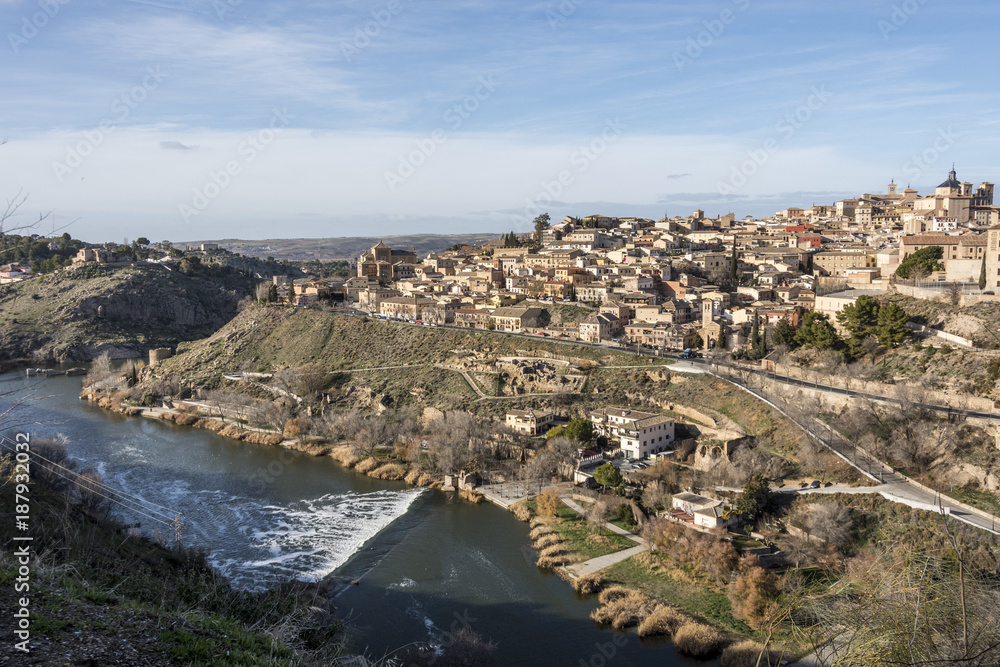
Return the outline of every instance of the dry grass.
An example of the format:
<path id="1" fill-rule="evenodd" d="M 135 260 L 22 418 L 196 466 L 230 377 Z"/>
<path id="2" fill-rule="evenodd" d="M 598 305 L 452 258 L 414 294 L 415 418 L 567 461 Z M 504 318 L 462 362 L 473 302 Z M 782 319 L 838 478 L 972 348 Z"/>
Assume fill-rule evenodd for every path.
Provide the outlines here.
<path id="1" fill-rule="evenodd" d="M 539 568 L 548 569 L 553 569 L 566 563 L 566 558 L 559 556 L 561 557 L 540 557 L 536 564 Z"/>
<path id="2" fill-rule="evenodd" d="M 689 622 L 680 627 L 676 632 L 673 639 L 674 644 L 680 653 L 697 658 L 708 658 L 718 654 L 724 639 L 715 629 L 701 623 Z"/>
<path id="3" fill-rule="evenodd" d="M 408 469 L 404 465 L 397 463 L 387 463 L 368 473 L 370 477 L 379 479 L 396 481 L 401 480 L 407 475 Z"/>
<path id="4" fill-rule="evenodd" d="M 378 459 L 373 457 L 368 457 L 355 465 L 354 469 L 358 472 L 366 474 L 380 466 L 382 462 Z"/>
<path id="5" fill-rule="evenodd" d="M 533 547 L 540 551 L 548 547 L 562 543 L 561 537 L 555 533 L 550 533 L 542 536 L 534 542 Z"/>
<path id="6" fill-rule="evenodd" d="M 638 636 L 642 637 L 651 636 L 672 636 L 683 625 L 690 621 L 688 617 L 673 607 L 666 605 L 660 605 L 645 619 L 641 622 L 638 628 Z"/>
<path id="7" fill-rule="evenodd" d="M 485 499 L 485 497 L 481 492 L 471 489 L 467 489 L 460 492 L 460 497 L 473 503 L 476 504 L 482 503 Z"/>
<path id="8" fill-rule="evenodd" d="M 529 534 L 529 538 L 533 541 L 536 541 L 545 535 L 556 534 L 556 530 L 546 525 L 539 525 L 532 530 Z"/>
<path id="9" fill-rule="evenodd" d="M 196 423 L 199 419 L 196 415 L 188 414 L 177 414 L 172 416 L 175 423 L 186 426 L 190 426 Z M 171 413 L 163 413 L 164 418 Z"/>
<path id="10" fill-rule="evenodd" d="M 510 508 L 510 510 L 519 521 L 528 522 L 531 518 L 531 511 L 523 501 L 514 504 Z"/>
<path id="11" fill-rule="evenodd" d="M 545 525 L 545 521 L 538 517 L 532 518 L 528 526 L 533 529 Z"/>
<path id="12" fill-rule="evenodd" d="M 547 558 L 565 556 L 566 552 L 566 547 L 562 544 L 555 544 L 545 548 L 540 551 L 540 558 Z"/>
<path id="13" fill-rule="evenodd" d="M 404 479 L 405 482 L 410 485 L 418 485 L 419 480 L 421 475 L 421 471 L 417 469 L 411 469 L 406 475 Z"/>
<path id="14" fill-rule="evenodd" d="M 573 588 L 578 592 L 582 594 L 592 594 L 598 592 L 603 585 L 603 577 L 597 573 L 593 573 L 580 576 L 573 583 Z"/>
<path id="15" fill-rule="evenodd" d="M 601 593 L 602 606 L 591 613 L 591 619 L 599 623 L 612 626 L 617 629 L 622 629 L 640 624 L 651 615 L 656 605 L 656 600 L 638 591 L 636 591 L 615 587 Z"/>
<path id="16" fill-rule="evenodd" d="M 330 457 L 334 459 L 347 468 L 352 468 L 358 464 L 363 458 L 352 450 L 350 446 L 342 445 L 334 448 L 330 453 Z"/>
<path id="17" fill-rule="evenodd" d="M 599 597 L 599 602 L 602 604 L 608 604 L 627 597 L 630 592 L 629 589 L 622 586 L 613 586 L 603 591 Z"/>
<path id="18" fill-rule="evenodd" d="M 778 657 L 768 653 L 763 646 L 751 640 L 744 640 L 725 648 L 722 653 L 721 663 L 722 667 L 767 667 L 779 663 Z"/>

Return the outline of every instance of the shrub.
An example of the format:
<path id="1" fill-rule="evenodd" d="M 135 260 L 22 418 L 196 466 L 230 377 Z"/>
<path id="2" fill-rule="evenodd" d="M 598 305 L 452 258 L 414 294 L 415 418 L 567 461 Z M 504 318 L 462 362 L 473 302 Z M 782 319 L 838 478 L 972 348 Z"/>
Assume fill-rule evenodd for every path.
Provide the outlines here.
<path id="1" fill-rule="evenodd" d="M 556 516 L 561 508 L 562 503 L 556 490 L 550 488 L 544 490 L 537 496 L 536 505 L 539 513 L 545 516 Z"/>
<path id="2" fill-rule="evenodd" d="M 665 605 L 661 605 L 656 607 L 650 615 L 640 623 L 637 635 L 641 637 L 662 635 L 669 636 L 677 632 L 678 628 L 690 620 L 675 608 Z"/>
<path id="3" fill-rule="evenodd" d="M 368 457 L 355 465 L 355 470 L 362 473 L 368 473 L 381 465 L 381 461 L 373 457 Z"/>
<path id="4" fill-rule="evenodd" d="M 592 612 L 591 617 L 595 622 L 610 625 L 617 629 L 621 629 L 637 625 L 644 621 L 652 612 L 656 604 L 654 599 L 637 591 L 630 590 L 618 587 L 604 591 L 600 597 L 608 601 L 602 602 L 602 606 Z"/>
<path id="5" fill-rule="evenodd" d="M 485 497 L 481 492 L 475 490 L 469 489 L 465 489 L 460 492 L 460 497 L 473 503 L 478 504 L 484 501 Z"/>
<path id="6" fill-rule="evenodd" d="M 630 591 L 626 588 L 622 586 L 614 586 L 604 590 L 599 597 L 599 601 L 602 605 L 611 603 L 624 598 L 627 597 Z"/>
<path id="7" fill-rule="evenodd" d="M 356 453 L 348 446 L 339 446 L 330 452 L 330 456 L 347 468 L 353 468 L 361 461 L 363 457 Z"/>
<path id="8" fill-rule="evenodd" d="M 584 594 L 591 594 L 599 591 L 603 584 L 603 579 L 601 575 L 597 573 L 593 573 L 581 576 L 572 582 L 573 588 L 578 592 Z"/>
<path id="9" fill-rule="evenodd" d="M 540 557 L 545 558 L 560 556 L 564 555 L 566 552 L 565 546 L 561 544 L 556 544 L 543 548 L 540 553 Z"/>
<path id="10" fill-rule="evenodd" d="M 397 463 L 390 463 L 380 467 L 368 474 L 373 477 L 378 479 L 398 481 L 404 479 L 407 473 L 407 469 L 404 465 Z"/>
<path id="11" fill-rule="evenodd" d="M 528 522 L 531 517 L 530 509 L 522 502 L 518 502 L 510 507 L 510 510 L 519 521 Z"/>
<path id="12" fill-rule="evenodd" d="M 539 525 L 529 532 L 529 537 L 533 542 L 545 535 L 551 534 L 555 534 L 557 532 L 552 528 L 545 525 Z"/>
<path id="13" fill-rule="evenodd" d="M 561 557 L 543 557 L 538 559 L 537 564 L 536 562 L 537 567 L 544 569 L 553 569 L 564 564 L 565 563 L 565 559 Z"/>
<path id="14" fill-rule="evenodd" d="M 758 664 L 764 666 L 775 664 L 779 661 L 767 652 L 763 646 L 751 640 L 744 640 L 725 648 L 722 653 L 721 663 L 722 667 L 758 667 Z"/>
<path id="15" fill-rule="evenodd" d="M 561 536 L 555 533 L 551 533 L 542 536 L 534 542 L 534 548 L 540 550 L 559 544 L 562 542 Z"/>
<path id="16" fill-rule="evenodd" d="M 710 627 L 700 623 L 690 622 L 681 626 L 676 632 L 673 639 L 674 644 L 680 653 L 697 658 L 710 658 L 718 653 L 722 643 L 722 637 L 717 631 Z"/>

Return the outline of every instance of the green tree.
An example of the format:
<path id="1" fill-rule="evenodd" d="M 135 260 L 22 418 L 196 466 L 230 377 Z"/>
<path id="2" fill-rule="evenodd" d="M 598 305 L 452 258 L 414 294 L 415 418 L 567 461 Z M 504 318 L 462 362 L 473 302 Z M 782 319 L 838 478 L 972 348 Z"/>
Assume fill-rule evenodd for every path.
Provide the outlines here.
<path id="1" fill-rule="evenodd" d="M 702 337 L 699 332 L 695 332 L 691 344 L 691 348 L 697 350 L 704 348 L 704 341 Z"/>
<path id="2" fill-rule="evenodd" d="M 565 426 L 555 426 L 547 431 L 545 436 L 547 440 L 551 440 L 564 435 L 565 430 Z"/>
<path id="3" fill-rule="evenodd" d="M 622 484 L 624 480 L 619 470 L 610 463 L 605 463 L 597 468 L 594 473 L 594 478 L 596 482 L 606 489 L 608 487 L 616 487 Z"/>
<path id="4" fill-rule="evenodd" d="M 919 250 L 904 258 L 896 271 L 896 276 L 906 279 L 918 277 L 921 275 L 925 275 L 943 268 L 939 260 L 943 257 L 943 248 L 940 246 L 929 246 Z"/>
<path id="5" fill-rule="evenodd" d="M 771 493 L 768 480 L 760 472 L 756 472 L 746 483 L 739 499 L 736 504 L 736 511 L 752 519 L 758 517 L 767 512 L 771 505 Z"/>
<path id="6" fill-rule="evenodd" d="M 148 246 L 150 243 L 149 239 L 145 237 L 139 237 L 139 238 L 135 240 L 135 243 L 142 246 Z"/>
<path id="7" fill-rule="evenodd" d="M 912 335 L 912 331 L 905 326 L 910 318 L 908 314 L 901 307 L 894 303 L 890 303 L 881 308 L 878 314 L 878 320 L 875 334 L 882 345 L 892 348 L 898 346 L 903 340 Z"/>
<path id="8" fill-rule="evenodd" d="M 550 227 L 550 217 L 548 213 L 543 213 L 535 218 L 533 222 L 534 225 L 536 241 L 540 243 L 542 239 L 543 232 Z"/>
<path id="9" fill-rule="evenodd" d="M 755 310 L 752 324 L 750 340 L 750 345 L 751 349 L 756 350 L 760 347 L 760 322 L 759 313 Z"/>
<path id="10" fill-rule="evenodd" d="M 723 350 L 727 349 L 729 340 L 729 334 L 728 329 L 725 324 L 720 322 L 719 326 L 718 347 Z"/>
<path id="11" fill-rule="evenodd" d="M 581 443 L 590 443 L 594 438 L 594 428 L 592 422 L 586 419 L 579 418 L 571 420 L 565 427 L 563 434 L 572 440 L 575 440 Z"/>
<path id="12" fill-rule="evenodd" d="M 268 303 L 276 303 L 278 300 L 278 290 L 277 285 L 272 283 L 268 288 L 268 295 L 267 299 Z"/>
<path id="13" fill-rule="evenodd" d="M 855 302 L 844 307 L 836 316 L 839 323 L 850 333 L 852 337 L 860 340 L 870 335 L 874 335 L 878 322 L 881 306 L 879 301 L 876 297 L 865 295 L 857 297 Z"/>
<path id="14" fill-rule="evenodd" d="M 775 346 L 783 345 L 790 349 L 794 349 L 797 345 L 795 338 L 796 332 L 787 317 L 784 317 L 775 324 L 772 334 L 772 341 Z"/>
<path id="15" fill-rule="evenodd" d="M 803 316 L 802 322 L 795 336 L 795 340 L 798 345 L 822 350 L 829 349 L 839 349 L 843 348 L 843 342 L 827 315 L 814 311 L 810 311 Z"/>
<path id="16" fill-rule="evenodd" d="M 986 257 L 985 252 L 982 261 L 981 268 L 978 285 L 980 290 L 985 290 L 987 278 L 986 277 Z"/>

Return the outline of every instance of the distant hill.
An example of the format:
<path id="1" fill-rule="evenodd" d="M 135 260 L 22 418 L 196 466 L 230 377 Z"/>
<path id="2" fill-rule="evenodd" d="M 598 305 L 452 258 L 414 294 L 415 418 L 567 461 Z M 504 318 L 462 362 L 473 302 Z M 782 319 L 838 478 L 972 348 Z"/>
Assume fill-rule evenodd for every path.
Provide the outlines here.
<path id="1" fill-rule="evenodd" d="M 500 236 L 497 232 L 476 234 L 457 234 L 445 235 L 423 234 L 371 237 L 346 237 L 315 239 L 276 239 L 256 240 L 222 239 L 185 242 L 191 244 L 206 242 L 218 244 L 222 247 L 233 252 L 249 256 L 302 261 L 319 259 L 324 261 L 354 259 L 381 240 L 392 247 L 415 250 L 419 257 L 431 252 L 444 250 L 456 244 L 477 245 Z"/>
<path id="2" fill-rule="evenodd" d="M 210 335 L 236 315 L 239 300 L 252 293 L 256 280 L 228 267 L 202 267 L 191 276 L 153 264 L 142 263 L 118 268 L 102 268 L 92 264 L 81 269 L 40 276 L 0 287 L 0 362 L 29 358 L 37 363 L 87 361 L 106 351 L 117 358 L 144 355 L 149 348 L 175 345 L 181 341 L 198 339 Z"/>

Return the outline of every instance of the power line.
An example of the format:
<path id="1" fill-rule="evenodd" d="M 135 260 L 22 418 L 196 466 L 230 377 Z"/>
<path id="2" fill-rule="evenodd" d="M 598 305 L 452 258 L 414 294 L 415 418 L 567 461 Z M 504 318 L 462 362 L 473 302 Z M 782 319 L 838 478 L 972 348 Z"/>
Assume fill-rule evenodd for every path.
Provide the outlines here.
<path id="1" fill-rule="evenodd" d="M 65 471 L 74 477 L 69 477 L 54 470 L 48 471 L 71 483 L 86 484 L 90 491 L 101 497 L 106 499 L 134 512 L 170 526 L 178 517 L 184 514 L 117 490 L 98 480 L 84 477 L 78 473 L 33 452 L 32 456 L 45 461 L 55 467 Z M 13 453 L 18 453 L 9 447 L 7 438 L 0 438 L 0 443 Z M 145 503 L 166 510 L 172 514 L 167 514 L 144 506 Z M 121 500 L 98 493 L 93 487 L 105 491 L 110 494 L 118 496 Z M 130 502 L 140 506 L 139 508 L 133 507 Z M 153 517 L 150 513 L 157 515 Z"/>

